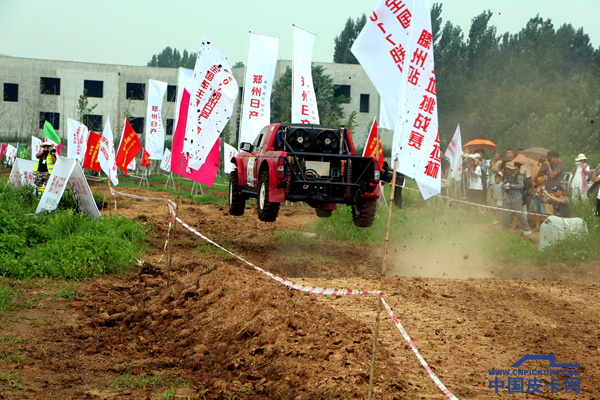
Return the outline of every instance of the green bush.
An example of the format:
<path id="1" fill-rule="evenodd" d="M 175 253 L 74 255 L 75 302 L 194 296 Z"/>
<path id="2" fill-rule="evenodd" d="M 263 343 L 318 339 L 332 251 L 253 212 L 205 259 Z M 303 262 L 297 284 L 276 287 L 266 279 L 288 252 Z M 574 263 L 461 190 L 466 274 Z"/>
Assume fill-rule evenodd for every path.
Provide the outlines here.
<path id="1" fill-rule="evenodd" d="M 32 195 L 30 189 L 16 189 L 9 185 L 4 185 L 0 192 L 0 275 L 17 278 L 50 277 L 73 279 L 85 279 L 95 277 L 101 274 L 121 271 L 135 263 L 135 256 L 143 249 L 146 232 L 143 226 L 124 217 L 116 215 L 96 220 L 74 209 L 74 200 L 71 204 L 68 196 L 64 196 L 63 208 L 54 211 L 35 214 L 38 198 Z"/>

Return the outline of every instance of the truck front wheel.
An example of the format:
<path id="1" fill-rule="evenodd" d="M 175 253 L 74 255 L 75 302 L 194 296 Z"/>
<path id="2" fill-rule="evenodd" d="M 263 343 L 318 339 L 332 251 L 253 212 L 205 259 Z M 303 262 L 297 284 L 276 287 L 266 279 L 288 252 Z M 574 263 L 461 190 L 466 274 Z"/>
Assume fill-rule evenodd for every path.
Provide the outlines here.
<path id="1" fill-rule="evenodd" d="M 239 189 L 238 180 L 238 173 L 236 169 L 230 173 L 229 182 L 229 209 L 230 215 L 239 216 L 244 215 L 245 203 L 245 199 Z"/>
<path id="2" fill-rule="evenodd" d="M 369 227 L 373 224 L 375 217 L 377 209 L 377 199 L 368 199 L 362 198 L 359 193 L 356 199 L 356 203 L 352 207 L 352 215 L 355 226 L 360 227 Z"/>
<path id="3" fill-rule="evenodd" d="M 265 171 L 261 173 L 259 180 L 259 184 L 257 204 L 258 216 L 261 221 L 272 222 L 276 220 L 280 206 L 280 203 L 272 202 L 268 202 L 269 186 L 269 173 Z"/>

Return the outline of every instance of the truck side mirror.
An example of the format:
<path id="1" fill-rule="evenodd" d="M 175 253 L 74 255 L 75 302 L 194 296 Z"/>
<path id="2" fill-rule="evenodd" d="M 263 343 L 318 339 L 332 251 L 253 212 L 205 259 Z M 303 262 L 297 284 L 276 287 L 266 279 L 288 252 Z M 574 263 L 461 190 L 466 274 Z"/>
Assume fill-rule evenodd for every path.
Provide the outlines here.
<path id="1" fill-rule="evenodd" d="M 253 145 L 247 142 L 242 142 L 240 147 L 241 151 L 243 151 L 250 152 Z"/>

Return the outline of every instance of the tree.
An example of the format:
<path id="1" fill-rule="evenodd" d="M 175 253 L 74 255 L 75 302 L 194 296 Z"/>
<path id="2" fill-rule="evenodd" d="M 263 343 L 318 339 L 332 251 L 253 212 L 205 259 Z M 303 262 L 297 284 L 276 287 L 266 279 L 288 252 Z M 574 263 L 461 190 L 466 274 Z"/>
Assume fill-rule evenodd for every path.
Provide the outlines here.
<path id="1" fill-rule="evenodd" d="M 341 120 L 344 116 L 343 110 L 340 104 L 346 99 L 344 96 L 335 96 L 335 90 L 333 80 L 330 75 L 325 74 L 325 70 L 322 65 L 312 66 L 312 76 L 320 122 L 326 125 L 339 125 Z M 287 66 L 284 74 L 274 83 L 271 101 L 271 120 L 283 123 L 287 123 L 291 122 L 292 73 L 291 67 Z"/>
<path id="2" fill-rule="evenodd" d="M 90 114 L 97 106 L 97 104 L 90 106 L 89 101 L 87 94 L 87 89 L 84 89 L 83 94 L 79 97 L 78 101 L 77 110 L 77 117 L 78 121 L 79 121 L 85 125 L 87 125 L 87 119 L 86 115 Z"/>
<path id="3" fill-rule="evenodd" d="M 367 17 L 364 13 L 361 17 L 357 18 L 355 23 L 350 17 L 346 22 L 345 26 L 340 35 L 336 36 L 334 40 L 334 49 L 333 62 L 336 63 L 358 64 L 358 61 L 351 52 L 351 48 L 354 42 L 362 30 L 367 21 Z"/>
<path id="4" fill-rule="evenodd" d="M 151 59 L 147 64 L 147 66 L 152 67 L 175 68 L 182 67 L 190 69 L 194 68 L 197 56 L 197 53 L 188 53 L 188 51 L 184 49 L 182 54 L 175 48 L 168 46 L 164 50 L 158 54 L 153 55 Z"/>
<path id="5" fill-rule="evenodd" d="M 233 68 L 243 67 L 246 65 L 241 61 L 239 61 L 235 63 L 232 67 Z"/>

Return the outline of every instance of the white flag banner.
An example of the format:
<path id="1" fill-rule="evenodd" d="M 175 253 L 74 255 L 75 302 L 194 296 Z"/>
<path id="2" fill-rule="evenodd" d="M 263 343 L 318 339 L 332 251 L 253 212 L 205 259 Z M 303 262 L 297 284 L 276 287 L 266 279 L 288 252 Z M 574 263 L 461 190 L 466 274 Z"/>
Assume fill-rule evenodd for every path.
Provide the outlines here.
<path id="1" fill-rule="evenodd" d="M 186 89 L 190 93 L 192 93 L 193 88 L 194 70 L 184 68 L 180 67 L 178 71 L 177 100 L 176 99 L 175 115 L 173 131 L 177 125 L 178 121 L 180 106 L 183 94 L 183 90 Z"/>
<path id="2" fill-rule="evenodd" d="M 395 128 L 395 124 L 394 119 L 389 113 L 382 98 L 380 98 L 380 117 L 379 128 L 390 130 L 394 130 Z"/>
<path id="3" fill-rule="evenodd" d="M 9 182 L 16 187 L 26 185 L 35 185 L 34 168 L 38 161 L 25 160 L 25 159 L 16 158 L 12 169 L 9 178 Z"/>
<path id="4" fill-rule="evenodd" d="M 36 213 L 46 210 L 50 211 L 55 210 L 60 200 L 68 183 L 76 203 L 81 211 L 94 218 L 99 218 L 100 215 L 94 199 L 82 169 L 77 159 L 73 158 L 60 157 L 58 158 L 37 208 Z"/>
<path id="5" fill-rule="evenodd" d="M 68 182 L 70 186 L 71 192 L 80 210 L 92 218 L 100 218 L 99 210 L 81 166 L 79 162 L 76 162 L 72 171 Z"/>
<path id="6" fill-rule="evenodd" d="M 7 145 L 5 156 L 5 163 L 9 165 L 14 165 L 15 160 L 17 152 L 17 150 L 14 146 L 10 145 Z"/>
<path id="7" fill-rule="evenodd" d="M 392 159 L 398 158 L 398 171 L 416 180 L 421 193 L 425 200 L 441 192 L 441 169 L 435 74 L 430 12 L 428 0 L 414 0 L 413 19 L 410 27 L 409 44 L 406 51 L 407 57 L 403 70 L 403 78 L 400 91 L 402 100 L 393 138 Z"/>
<path id="8" fill-rule="evenodd" d="M 127 167 L 128 170 L 133 170 L 134 172 L 137 168 L 137 162 L 135 156 L 131 161 Z"/>
<path id="9" fill-rule="evenodd" d="M 87 127 L 81 123 L 70 118 L 67 118 L 67 141 L 68 145 L 67 152 L 67 157 L 78 159 L 79 163 L 83 163 L 87 146 L 87 140 L 89 135 L 89 131 Z"/>
<path id="10" fill-rule="evenodd" d="M 183 151 L 189 153 L 188 167 L 197 170 L 203 165 L 207 157 L 233 112 L 233 106 L 238 94 L 238 86 L 232 74 L 230 66 L 225 57 L 208 41 L 203 37 L 195 65 L 193 90 L 190 100 L 187 125 L 184 142 Z"/>
<path id="11" fill-rule="evenodd" d="M 319 117 L 315 92 L 312 77 L 312 54 L 316 35 L 293 25 L 293 48 L 292 71 L 292 101 L 291 122 L 305 124 L 319 124 Z"/>
<path id="12" fill-rule="evenodd" d="M 395 129 L 399 107 L 400 89 L 408 44 L 410 26 L 413 16 L 413 0 L 400 1 L 380 0 L 364 27 L 352 46 L 351 50 L 373 83 L 381 97 L 388 115 L 392 122 L 385 118 L 382 110 L 380 117 L 381 127 L 388 129 Z"/>
<path id="13" fill-rule="evenodd" d="M 167 172 L 171 172 L 171 151 L 167 148 L 165 148 L 162 160 L 160 166 L 161 169 Z"/>
<path id="14" fill-rule="evenodd" d="M 162 119 L 162 109 L 163 99 L 169 85 L 165 82 L 149 79 L 149 84 L 146 121 L 145 149 L 149 154 L 149 159 L 154 160 L 160 160 L 163 155 L 165 134 Z"/>
<path id="15" fill-rule="evenodd" d="M 235 169 L 235 165 L 231 162 L 231 159 L 237 155 L 238 151 L 232 146 L 226 143 L 224 143 L 224 173 L 229 174 Z"/>
<path id="16" fill-rule="evenodd" d="M 445 155 L 449 159 L 451 171 L 450 178 L 454 178 L 456 181 L 460 181 L 462 178 L 462 143 L 461 136 L 460 127 L 458 124 L 453 138 L 449 144 Z"/>
<path id="17" fill-rule="evenodd" d="M 108 175 L 115 186 L 119 184 L 117 173 L 117 169 L 115 157 L 114 139 L 110 123 L 110 117 L 108 117 L 102 135 L 98 155 L 98 160 L 102 170 Z"/>
<path id="18" fill-rule="evenodd" d="M 253 33 L 250 32 L 244 85 L 243 106 L 241 115 L 240 130 L 240 144 L 244 142 L 253 143 L 256 137 L 265 126 L 270 124 L 270 106 L 271 94 L 277 61 L 278 52 L 279 38 Z"/>
<path id="19" fill-rule="evenodd" d="M 38 138 L 32 136 L 31 149 L 32 149 L 31 153 L 31 157 L 32 161 L 37 161 L 37 159 L 36 155 L 41 151 L 42 151 L 42 145 L 41 147 L 42 141 Z"/>

